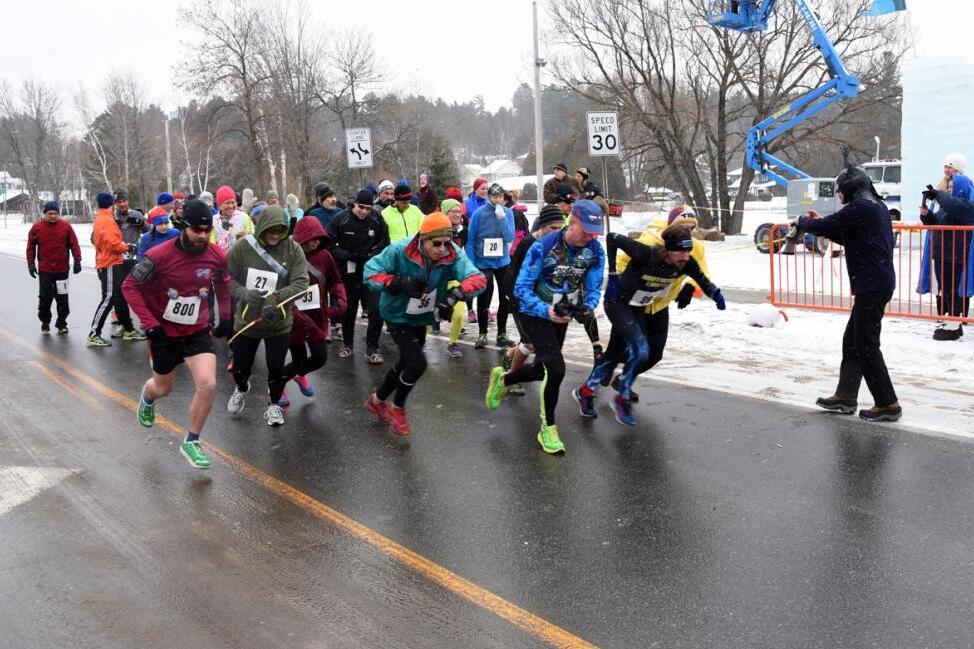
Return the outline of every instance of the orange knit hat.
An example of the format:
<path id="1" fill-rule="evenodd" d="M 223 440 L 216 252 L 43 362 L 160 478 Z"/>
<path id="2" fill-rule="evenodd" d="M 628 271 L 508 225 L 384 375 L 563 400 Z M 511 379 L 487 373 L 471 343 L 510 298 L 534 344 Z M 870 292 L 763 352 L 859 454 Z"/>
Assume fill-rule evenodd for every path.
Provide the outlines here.
<path id="1" fill-rule="evenodd" d="M 426 239 L 431 239 L 436 237 L 452 235 L 452 223 L 448 217 L 441 212 L 437 211 L 431 213 L 425 217 L 420 226 L 419 231 L 421 238 Z"/>

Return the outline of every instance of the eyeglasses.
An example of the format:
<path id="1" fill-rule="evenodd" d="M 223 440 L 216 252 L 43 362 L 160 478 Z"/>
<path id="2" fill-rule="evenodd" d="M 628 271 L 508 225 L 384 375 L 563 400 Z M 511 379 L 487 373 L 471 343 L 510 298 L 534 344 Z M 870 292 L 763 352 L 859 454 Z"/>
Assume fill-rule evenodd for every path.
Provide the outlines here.
<path id="1" fill-rule="evenodd" d="M 445 246 L 450 243 L 450 239 L 442 240 L 438 240 L 434 239 L 430 241 L 433 247 L 437 248 Z"/>
<path id="2" fill-rule="evenodd" d="M 209 233 L 213 229 L 212 226 L 198 226 L 192 225 L 187 228 L 194 233 L 199 234 Z"/>

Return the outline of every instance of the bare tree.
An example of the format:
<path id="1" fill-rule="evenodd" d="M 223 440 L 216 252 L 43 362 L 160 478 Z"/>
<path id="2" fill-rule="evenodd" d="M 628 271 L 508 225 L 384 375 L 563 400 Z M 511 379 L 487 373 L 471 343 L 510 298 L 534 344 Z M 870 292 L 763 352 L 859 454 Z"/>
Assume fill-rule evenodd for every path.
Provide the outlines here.
<path id="1" fill-rule="evenodd" d="M 792 6 L 779 6 L 767 31 L 746 35 L 711 27 L 706 20 L 708 0 L 593 0 L 565 0 L 558 4 L 559 28 L 553 40 L 571 49 L 571 56 L 559 57 L 555 73 L 564 84 L 592 100 L 618 110 L 633 139 L 624 150 L 627 156 L 642 156 L 650 166 L 674 179 L 682 193 L 696 205 L 703 224 L 714 223 L 713 212 L 723 210 L 722 228 L 729 233 L 740 232 L 743 202 L 754 173 L 747 167 L 732 208 L 726 172 L 732 160 L 741 158 L 741 147 L 749 127 L 823 81 L 828 72 L 799 14 Z M 869 0 L 831 1 L 822 9 L 823 24 L 849 68 L 866 77 L 873 73 L 876 50 L 892 50 L 897 57 L 903 53 L 896 45 L 894 21 L 872 21 L 863 14 Z M 838 109 L 827 111 L 771 144 L 769 152 L 794 150 L 801 139 L 834 128 L 858 106 L 880 99 L 864 96 Z M 600 22 L 587 19 L 593 14 L 604 17 Z"/>
<path id="2" fill-rule="evenodd" d="M 317 92 L 318 100 L 333 113 L 343 129 L 359 125 L 359 120 L 369 92 L 381 83 L 384 79 L 374 47 L 374 36 L 357 30 L 352 30 L 336 34 L 331 40 L 331 46 L 327 52 L 330 74 Z"/>
<path id="3" fill-rule="evenodd" d="M 95 179 L 103 183 L 103 187 L 110 188 L 115 186 L 109 177 L 109 155 L 95 127 L 96 118 L 91 108 L 86 90 L 80 86 L 74 98 L 76 110 L 85 129 L 83 140 L 91 149 L 98 166 L 98 170 L 91 170 L 82 166 L 82 175 L 87 174 L 89 179 Z"/>
<path id="4" fill-rule="evenodd" d="M 191 44 L 191 58 L 183 63 L 183 71 L 186 77 L 193 80 L 193 88 L 202 99 L 220 95 L 228 106 L 240 112 L 244 119 L 242 132 L 251 146 L 252 162 L 261 189 L 274 182 L 272 170 L 270 174 L 262 167 L 265 162 L 272 168 L 265 122 L 267 115 L 262 105 L 269 91 L 272 74 L 266 58 L 268 50 L 267 16 L 257 3 L 249 0 L 204 0 L 186 7 L 181 13 L 182 20 L 196 28 L 197 41 Z"/>
<path id="5" fill-rule="evenodd" d="M 63 187 L 64 175 L 61 170 L 64 164 L 65 148 L 62 143 L 61 100 L 54 88 L 33 80 L 25 80 L 16 88 L 8 82 L 0 82 L 0 134 L 24 183 L 24 189 L 30 196 L 30 203 L 35 211 L 39 205 L 37 192 L 58 184 L 54 190 L 56 198 Z"/>

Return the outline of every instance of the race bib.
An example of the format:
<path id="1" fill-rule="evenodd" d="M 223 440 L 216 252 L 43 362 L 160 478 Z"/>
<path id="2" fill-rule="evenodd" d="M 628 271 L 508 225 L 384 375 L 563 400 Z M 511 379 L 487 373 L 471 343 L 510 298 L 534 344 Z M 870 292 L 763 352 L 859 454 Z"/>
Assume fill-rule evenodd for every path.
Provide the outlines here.
<path id="1" fill-rule="evenodd" d="M 355 273 L 357 269 L 357 264 L 355 261 L 349 260 L 346 265 L 347 273 Z"/>
<path id="2" fill-rule="evenodd" d="M 406 313 L 410 315 L 420 315 L 433 312 L 436 302 L 436 295 L 437 291 L 435 290 L 418 298 L 410 298 L 407 306 Z"/>
<path id="3" fill-rule="evenodd" d="M 248 268 L 246 283 L 246 288 L 265 292 L 267 294 L 273 293 L 276 289 L 277 285 L 278 277 L 277 273 L 252 268 Z"/>
<path id="4" fill-rule="evenodd" d="M 636 290 L 629 303 L 631 306 L 644 307 L 649 305 L 658 297 L 664 293 L 666 289 L 655 291 L 650 291 Z"/>
<path id="5" fill-rule="evenodd" d="M 69 279 L 55 281 L 56 287 L 56 291 L 58 295 L 67 295 L 69 291 L 68 292 Z"/>
<path id="6" fill-rule="evenodd" d="M 304 311 L 317 309 L 321 308 L 321 303 L 320 284 L 311 284 L 308 291 L 300 298 L 297 299 L 296 303 L 299 310 Z"/>
<path id="7" fill-rule="evenodd" d="M 552 300 L 552 304 L 557 304 L 563 301 L 566 301 L 572 303 L 576 303 L 579 294 L 578 290 L 568 294 L 558 293 L 554 295 Z"/>
<path id="8" fill-rule="evenodd" d="M 198 295 L 185 297 L 183 296 L 178 296 L 169 300 L 163 315 L 163 319 L 178 324 L 189 325 L 193 325 L 197 323 L 200 311 L 201 298 Z"/>
<path id="9" fill-rule="evenodd" d="M 504 256 L 504 242 L 503 238 L 487 238 L 483 240 L 483 257 L 488 258 L 499 258 Z"/>

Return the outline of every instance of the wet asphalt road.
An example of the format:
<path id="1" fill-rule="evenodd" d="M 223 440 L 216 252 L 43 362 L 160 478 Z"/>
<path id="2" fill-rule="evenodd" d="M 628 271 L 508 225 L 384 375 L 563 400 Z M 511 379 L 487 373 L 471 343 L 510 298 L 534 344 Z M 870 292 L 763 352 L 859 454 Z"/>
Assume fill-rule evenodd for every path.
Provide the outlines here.
<path id="1" fill-rule="evenodd" d="M 438 339 L 429 343 L 430 368 L 408 404 L 414 436 L 400 439 L 373 423 L 359 406 L 384 370 L 334 357 L 315 380 L 319 395 L 307 401 L 294 389 L 285 427 L 268 430 L 256 391 L 241 416 L 231 419 L 222 407 L 233 386 L 224 379 L 203 440 L 239 459 L 237 464 L 218 459 L 210 472 L 195 471 L 176 453 L 175 436 L 161 426 L 143 430 L 119 398 L 135 399 L 148 372 L 144 344 L 116 342 L 110 349 L 88 350 L 82 343 L 97 297 L 94 275 L 72 277 L 71 336 L 42 338 L 37 332 L 35 289 L 20 260 L 0 257 L 0 466 L 59 467 L 71 475 L 0 516 L 0 645 L 7 647 L 545 647 L 543 629 L 519 627 L 495 614 L 497 607 L 460 596 L 333 522 L 300 508 L 240 466 L 251 466 L 586 642 L 605 647 L 971 647 L 974 595 L 974 445 L 713 392 L 641 380 L 640 425 L 622 429 L 603 408 L 597 421 L 580 420 L 566 388 L 557 414 L 568 454 L 551 458 L 537 449 L 537 398 L 509 398 L 497 413 L 485 410 L 482 390 L 494 355 L 466 348 L 463 360 L 448 360 Z M 191 385 L 186 375 L 158 412 L 184 426 Z M 570 385 L 584 378 L 581 368 L 569 366 Z"/>

